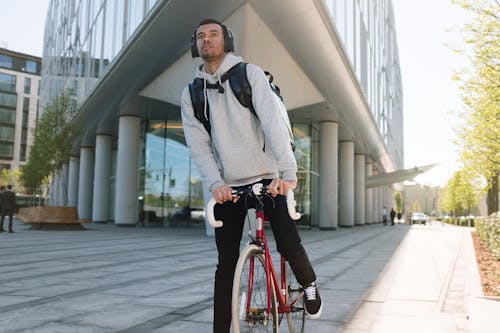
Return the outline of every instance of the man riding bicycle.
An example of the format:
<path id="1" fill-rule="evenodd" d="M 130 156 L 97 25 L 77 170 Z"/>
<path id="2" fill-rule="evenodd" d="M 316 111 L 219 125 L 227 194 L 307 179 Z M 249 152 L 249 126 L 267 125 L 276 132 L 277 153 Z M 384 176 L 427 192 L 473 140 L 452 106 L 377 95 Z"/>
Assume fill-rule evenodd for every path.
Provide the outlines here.
<path id="1" fill-rule="evenodd" d="M 282 125 L 280 106 L 263 70 L 254 64 L 246 65 L 246 74 L 251 87 L 252 102 L 255 115 L 239 102 L 233 91 L 229 80 L 224 79 L 227 72 L 243 61 L 241 57 L 235 56 L 233 35 L 225 25 L 214 19 L 207 19 L 200 22 L 192 37 L 191 50 L 193 57 L 201 57 L 204 63 L 197 68 L 195 76 L 202 89 L 203 114 L 209 125 L 196 118 L 193 103 L 193 86 L 185 88 L 182 94 L 181 110 L 184 133 L 192 157 L 205 182 L 218 204 L 215 208 L 215 217 L 223 222 L 223 226 L 215 230 L 216 245 L 218 252 L 218 263 L 215 275 L 214 302 L 214 332 L 229 332 L 231 320 L 231 296 L 234 273 L 239 254 L 240 243 L 248 207 L 244 201 L 232 196 L 232 190 L 259 182 L 268 185 L 272 198 L 265 199 L 265 211 L 270 220 L 278 250 L 288 261 L 299 283 L 303 286 L 305 293 L 305 309 L 310 319 L 317 319 L 321 313 L 321 299 L 316 288 L 316 276 L 293 222 L 288 214 L 285 195 L 288 189 L 294 189 L 297 184 L 297 168 L 286 127 Z"/>

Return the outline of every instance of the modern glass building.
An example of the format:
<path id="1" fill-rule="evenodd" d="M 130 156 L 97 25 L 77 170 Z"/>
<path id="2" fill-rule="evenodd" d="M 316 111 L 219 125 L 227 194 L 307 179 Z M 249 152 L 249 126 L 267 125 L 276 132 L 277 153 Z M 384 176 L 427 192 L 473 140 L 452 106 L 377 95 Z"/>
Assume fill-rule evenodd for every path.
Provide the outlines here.
<path id="1" fill-rule="evenodd" d="M 188 219 L 192 222 L 202 219 L 204 202 L 209 196 L 189 155 L 185 142 L 180 119 L 180 93 L 192 79 L 199 59 L 192 59 L 189 52 L 189 42 L 195 26 L 202 18 L 213 17 L 226 23 L 236 36 L 236 53 L 274 74 L 275 81 L 281 88 L 293 127 L 297 148 L 295 152 L 299 167 L 299 185 L 296 191 L 298 209 L 303 215 L 301 224 L 326 229 L 381 221 L 382 208 L 392 204 L 391 190 L 396 179 L 380 181 L 380 177 L 403 168 L 403 119 L 401 79 L 392 5 L 390 0 L 295 0 L 263 1 L 227 0 L 211 1 L 177 0 L 52 0 L 47 14 L 44 47 L 41 94 L 41 106 L 65 89 L 72 89 L 74 101 L 73 120 L 85 133 L 75 145 L 70 162 L 57 177 L 67 177 L 67 189 L 52 190 L 54 200 L 77 206 L 81 218 L 90 218 L 96 222 L 114 221 L 117 225 L 172 225 Z M 378 176 L 379 182 L 369 182 Z"/>
<path id="2" fill-rule="evenodd" d="M 7 169 L 12 171 L 24 165 L 29 155 L 29 151 L 32 140 L 32 130 L 35 126 L 37 113 L 41 66 L 41 58 L 26 54 L 0 48 L 0 170 Z"/>

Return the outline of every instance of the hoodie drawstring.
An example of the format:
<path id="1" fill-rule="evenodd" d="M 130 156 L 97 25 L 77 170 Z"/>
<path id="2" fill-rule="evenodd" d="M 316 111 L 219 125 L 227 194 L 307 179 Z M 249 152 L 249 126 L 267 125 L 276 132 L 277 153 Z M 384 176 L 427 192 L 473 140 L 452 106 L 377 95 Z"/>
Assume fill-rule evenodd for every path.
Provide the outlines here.
<path id="1" fill-rule="evenodd" d="M 207 90 L 207 83 L 206 85 L 207 77 L 206 72 L 204 72 L 204 86 L 203 90 L 204 100 L 204 115 L 205 119 L 209 120 L 207 110 L 208 101 Z"/>

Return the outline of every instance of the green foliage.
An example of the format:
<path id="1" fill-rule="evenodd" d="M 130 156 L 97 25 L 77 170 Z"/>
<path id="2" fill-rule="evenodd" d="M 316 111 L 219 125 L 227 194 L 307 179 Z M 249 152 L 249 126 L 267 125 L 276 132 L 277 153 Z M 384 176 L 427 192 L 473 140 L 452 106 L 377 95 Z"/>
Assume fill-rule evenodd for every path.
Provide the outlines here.
<path id="1" fill-rule="evenodd" d="M 421 205 L 419 201 L 417 200 L 413 202 L 412 207 L 412 212 L 421 212 Z"/>
<path id="2" fill-rule="evenodd" d="M 56 97 L 50 102 L 46 106 L 37 123 L 36 127 L 33 131 L 34 140 L 30 150 L 28 162 L 22 169 L 21 180 L 25 187 L 33 189 L 38 188 L 42 183 L 46 183 L 48 178 L 52 173 L 61 168 L 63 164 L 68 163 L 72 142 L 77 138 L 77 132 L 74 126 L 70 122 L 71 107 L 72 103 L 71 96 L 71 91 L 68 90 Z"/>
<path id="3" fill-rule="evenodd" d="M 492 252 L 493 256 L 500 261 L 500 213 L 495 213 L 486 218 L 479 218 L 476 222 L 475 228 L 479 236 L 485 244 Z"/>
<path id="4" fill-rule="evenodd" d="M 455 78 L 461 82 L 461 97 L 467 109 L 461 114 L 465 124 L 459 131 L 459 139 L 456 143 L 462 149 L 462 160 L 464 167 L 464 172 L 468 173 L 470 178 L 480 179 L 482 177 L 486 178 L 488 194 L 488 210 L 492 212 L 498 210 L 498 178 L 500 174 L 500 23 L 500 2 L 492 0 L 452 0 L 456 4 L 473 13 L 474 17 L 473 21 L 464 27 L 464 39 L 470 51 L 461 51 L 471 59 L 472 67 L 468 72 L 464 72 Z"/>
<path id="5" fill-rule="evenodd" d="M 476 186 L 479 186 L 469 178 L 470 174 L 462 170 L 456 172 L 452 178 L 448 182 L 441 194 L 439 205 L 440 210 L 448 212 L 454 212 L 454 216 L 469 214 L 472 208 L 477 205 L 479 198 L 479 193 L 481 189 Z"/>
<path id="6" fill-rule="evenodd" d="M 15 170 L 5 169 L 1 170 L 0 175 L 0 186 L 6 186 L 10 184 L 15 189 L 18 191 L 20 190 L 20 180 L 21 174 L 20 170 L 16 168 Z"/>
<path id="7" fill-rule="evenodd" d="M 402 213 L 403 209 L 403 199 L 401 193 L 398 191 L 394 193 L 394 195 L 395 209 L 396 213 Z"/>

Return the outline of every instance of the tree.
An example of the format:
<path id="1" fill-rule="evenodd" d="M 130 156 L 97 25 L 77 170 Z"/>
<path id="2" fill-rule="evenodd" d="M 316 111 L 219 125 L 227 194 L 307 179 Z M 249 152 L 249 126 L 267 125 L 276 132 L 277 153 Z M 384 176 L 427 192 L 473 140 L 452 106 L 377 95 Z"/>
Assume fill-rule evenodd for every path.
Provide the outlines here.
<path id="1" fill-rule="evenodd" d="M 419 201 L 418 199 L 414 201 L 412 205 L 412 212 L 420 212 L 421 210 L 421 206 Z"/>
<path id="2" fill-rule="evenodd" d="M 36 128 L 32 130 L 34 140 L 29 153 L 29 158 L 27 164 L 22 168 L 21 181 L 25 187 L 31 189 L 33 193 L 44 183 L 46 183 L 49 176 L 61 168 L 64 164 L 69 162 L 69 157 L 72 144 L 78 135 L 76 128 L 70 122 L 72 107 L 71 90 L 66 90 L 48 103 L 37 123 Z"/>
<path id="3" fill-rule="evenodd" d="M 456 172 L 448 182 L 441 194 L 440 203 L 440 209 L 448 212 L 452 212 L 454 216 L 467 215 L 470 213 L 471 209 L 477 205 L 479 189 L 473 184 L 475 184 L 469 177 L 470 173 L 462 170 Z"/>
<path id="4" fill-rule="evenodd" d="M 394 195 L 395 209 L 396 213 L 401 214 L 403 210 L 403 199 L 401 194 L 398 190 Z"/>
<path id="5" fill-rule="evenodd" d="M 16 189 L 20 190 L 20 177 L 21 173 L 19 169 L 17 168 L 16 168 L 12 170 L 10 169 L 2 169 L 0 173 L 0 186 L 6 186 L 10 184 L 11 185 Z"/>
<path id="6" fill-rule="evenodd" d="M 470 57 L 472 65 L 472 71 L 461 75 L 456 78 L 461 81 L 462 99 L 467 108 L 462 115 L 465 124 L 459 132 L 462 154 L 461 158 L 464 165 L 464 172 L 468 174 L 467 179 L 477 181 L 483 176 L 486 182 L 488 214 L 498 211 L 499 207 L 498 195 L 499 191 L 500 161 L 500 3 L 496 0 L 453 0 L 453 2 L 470 11 L 474 14 L 474 20 L 464 28 L 466 45 L 471 47 Z"/>

